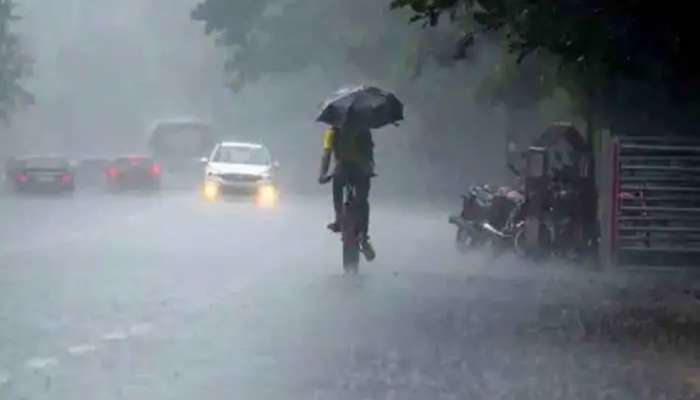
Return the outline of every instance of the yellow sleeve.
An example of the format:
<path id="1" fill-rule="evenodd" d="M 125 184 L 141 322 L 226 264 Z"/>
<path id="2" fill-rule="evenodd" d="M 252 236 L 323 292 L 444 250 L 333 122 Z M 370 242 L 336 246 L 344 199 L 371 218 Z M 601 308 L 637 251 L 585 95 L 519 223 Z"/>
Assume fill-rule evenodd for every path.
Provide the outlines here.
<path id="1" fill-rule="evenodd" d="M 333 128 L 329 128 L 329 129 L 325 131 L 323 139 L 323 150 L 326 151 L 332 151 L 333 149 L 333 145 L 335 133 L 335 131 Z"/>

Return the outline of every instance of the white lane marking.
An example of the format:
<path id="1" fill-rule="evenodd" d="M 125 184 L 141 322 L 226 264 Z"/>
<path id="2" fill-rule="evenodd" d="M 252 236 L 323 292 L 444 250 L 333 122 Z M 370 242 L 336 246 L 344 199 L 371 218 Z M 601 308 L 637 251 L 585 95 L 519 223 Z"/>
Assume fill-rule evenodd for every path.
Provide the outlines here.
<path id="1" fill-rule="evenodd" d="M 46 358 L 42 358 L 36 357 L 38 358 L 33 358 L 26 361 L 25 365 L 28 369 L 39 370 L 47 369 L 56 366 L 59 362 L 57 358 L 50 357 Z"/>
<path id="2" fill-rule="evenodd" d="M 125 333 L 121 331 L 115 331 L 103 335 L 101 338 L 104 341 L 122 341 L 126 339 L 127 339 L 128 335 Z"/>
<path id="3" fill-rule="evenodd" d="M 0 387 L 2 387 L 8 384 L 11 380 L 11 376 L 8 372 L 4 371 L 0 371 Z"/>
<path id="4" fill-rule="evenodd" d="M 67 349 L 69 354 L 70 354 L 74 356 L 79 356 L 94 352 L 97 350 L 97 346 L 90 344 L 82 344 L 78 345 L 72 346 Z"/>
<path id="5" fill-rule="evenodd" d="M 143 336 L 147 335 L 152 332 L 154 328 L 153 324 L 149 323 L 138 323 L 140 324 L 135 324 L 130 327 L 129 330 L 129 335 L 132 336 Z"/>

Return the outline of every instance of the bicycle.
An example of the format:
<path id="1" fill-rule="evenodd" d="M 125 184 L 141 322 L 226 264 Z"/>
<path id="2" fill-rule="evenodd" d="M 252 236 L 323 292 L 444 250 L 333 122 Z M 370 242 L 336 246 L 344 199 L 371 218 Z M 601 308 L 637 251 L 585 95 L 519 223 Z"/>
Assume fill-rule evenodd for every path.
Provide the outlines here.
<path id="1" fill-rule="evenodd" d="M 359 270 L 360 258 L 362 251 L 361 244 L 363 241 L 363 233 L 359 230 L 360 212 L 358 205 L 355 201 L 356 193 L 356 186 L 348 179 L 343 186 L 343 202 L 342 211 L 340 216 L 342 251 L 342 265 L 345 273 L 357 274 Z M 322 183 L 326 183 L 332 181 L 333 175 L 329 175 Z M 372 253 L 371 257 L 373 260 L 374 256 Z"/>

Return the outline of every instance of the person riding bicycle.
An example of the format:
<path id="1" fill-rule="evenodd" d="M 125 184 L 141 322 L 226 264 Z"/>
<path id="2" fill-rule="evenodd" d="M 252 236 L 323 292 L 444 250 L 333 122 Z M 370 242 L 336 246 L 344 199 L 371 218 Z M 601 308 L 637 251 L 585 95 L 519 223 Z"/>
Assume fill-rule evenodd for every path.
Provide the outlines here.
<path id="1" fill-rule="evenodd" d="M 319 177 L 319 183 L 326 183 L 329 179 L 333 179 L 333 201 L 335 216 L 335 220 L 326 227 L 334 232 L 341 232 L 341 217 L 343 205 L 343 187 L 348 182 L 354 185 L 356 192 L 355 200 L 359 209 L 360 217 L 358 222 L 360 234 L 360 249 L 367 259 L 371 260 L 376 256 L 370 241 L 368 232 L 369 224 L 369 204 L 370 180 L 374 173 L 374 145 L 371 132 L 369 128 L 352 123 L 350 118 L 340 126 L 333 126 L 325 131 L 323 141 L 323 152 Z M 328 174 L 332 157 L 335 162 L 334 171 L 330 177 Z"/>

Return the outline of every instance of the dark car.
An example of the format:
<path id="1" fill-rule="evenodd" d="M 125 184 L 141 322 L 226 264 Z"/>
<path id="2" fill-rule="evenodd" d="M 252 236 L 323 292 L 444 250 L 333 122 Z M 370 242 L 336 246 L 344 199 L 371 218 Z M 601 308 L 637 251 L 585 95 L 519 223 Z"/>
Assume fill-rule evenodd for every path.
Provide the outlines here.
<path id="1" fill-rule="evenodd" d="M 72 192 L 75 187 L 75 176 L 68 159 L 61 156 L 37 156 L 33 157 L 29 157 L 13 159 L 11 166 L 8 170 L 8 178 L 13 184 L 16 190 L 22 192 Z"/>
<path id="2" fill-rule="evenodd" d="M 141 189 L 159 189 L 160 185 L 162 172 L 160 164 L 147 156 L 133 155 L 118 158 L 109 163 L 105 170 L 106 177 L 108 188 L 112 190 Z"/>

